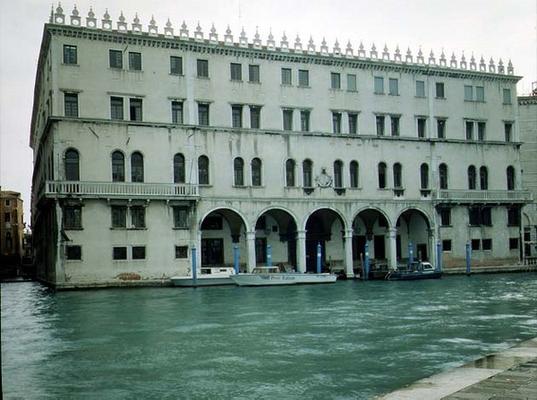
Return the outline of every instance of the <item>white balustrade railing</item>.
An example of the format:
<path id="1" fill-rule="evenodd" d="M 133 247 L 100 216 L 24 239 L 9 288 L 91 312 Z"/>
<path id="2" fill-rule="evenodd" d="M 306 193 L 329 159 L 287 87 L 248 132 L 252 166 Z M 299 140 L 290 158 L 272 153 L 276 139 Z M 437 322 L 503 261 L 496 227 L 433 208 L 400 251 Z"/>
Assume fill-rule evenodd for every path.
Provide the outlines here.
<path id="1" fill-rule="evenodd" d="M 118 197 L 122 196 L 137 197 L 161 198 L 182 197 L 193 197 L 198 196 L 198 186 L 195 184 L 179 184 L 157 183 L 108 182 L 67 181 L 47 181 L 45 187 L 45 195 L 49 196 L 66 195 L 92 196 L 103 197 Z"/>
<path id="2" fill-rule="evenodd" d="M 532 201 L 532 195 L 530 191 L 518 190 L 440 190 L 435 192 L 434 198 L 437 200 L 456 201 Z"/>

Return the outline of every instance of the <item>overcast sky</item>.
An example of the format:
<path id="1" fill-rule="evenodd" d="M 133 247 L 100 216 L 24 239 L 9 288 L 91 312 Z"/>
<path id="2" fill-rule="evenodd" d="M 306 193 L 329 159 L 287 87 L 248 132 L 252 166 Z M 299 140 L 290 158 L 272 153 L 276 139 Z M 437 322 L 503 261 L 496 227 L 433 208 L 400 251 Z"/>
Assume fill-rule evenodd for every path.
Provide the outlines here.
<path id="1" fill-rule="evenodd" d="M 175 0 L 142 1 L 138 0 L 105 1 L 101 0 L 61 2 L 68 20 L 75 3 L 84 22 L 91 5 L 99 21 L 107 8 L 115 25 L 121 9 L 130 24 L 136 11 L 145 29 L 153 14 L 161 31 L 168 16 L 177 32 L 184 19 L 192 33 L 199 20 L 206 37 L 213 22 L 222 40 L 228 23 L 237 39 L 242 25 L 251 40 L 257 25 L 264 43 L 270 27 L 278 44 L 284 29 L 291 44 L 298 33 L 305 45 L 311 34 L 318 47 L 324 35 L 331 49 L 336 38 L 343 49 L 350 38 L 355 50 L 362 40 L 367 50 L 374 41 L 379 51 L 387 44 L 391 53 L 398 44 L 403 52 L 409 46 L 415 55 L 420 45 L 427 57 L 432 48 L 437 58 L 443 48 L 448 58 L 454 51 L 458 59 L 464 50 L 468 61 L 473 51 L 478 61 L 482 54 L 487 62 L 490 58 L 507 60 L 512 59 L 516 74 L 524 77 L 518 85 L 518 94 L 530 93 L 532 81 L 537 81 L 537 45 L 536 40 L 537 0 L 296 0 L 229 0 L 225 1 Z M 14 190 L 22 193 L 25 204 L 25 221 L 30 222 L 29 214 L 32 168 L 32 150 L 28 147 L 35 75 L 43 26 L 50 14 L 51 2 L 43 0 L 0 0 L 0 184 L 3 190 Z"/>

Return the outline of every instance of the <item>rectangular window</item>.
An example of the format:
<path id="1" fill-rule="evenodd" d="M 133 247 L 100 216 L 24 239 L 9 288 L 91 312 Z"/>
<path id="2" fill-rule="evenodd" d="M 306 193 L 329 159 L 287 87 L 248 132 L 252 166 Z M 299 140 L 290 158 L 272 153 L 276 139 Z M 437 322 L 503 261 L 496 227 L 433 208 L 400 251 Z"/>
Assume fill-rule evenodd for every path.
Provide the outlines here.
<path id="1" fill-rule="evenodd" d="M 121 69 L 123 68 L 123 54 L 121 50 L 109 50 L 109 64 L 110 68 L 114 68 Z"/>
<path id="2" fill-rule="evenodd" d="M 517 226 L 517 228 L 520 224 L 520 216 L 519 209 L 516 207 L 509 207 L 507 210 L 507 225 L 510 226 Z"/>
<path id="3" fill-rule="evenodd" d="M 340 74 L 338 73 L 333 73 L 332 71 L 331 76 L 331 89 L 340 89 L 341 87 L 341 81 Z"/>
<path id="4" fill-rule="evenodd" d="M 301 124 L 301 131 L 304 132 L 309 132 L 310 128 L 310 111 L 308 110 L 303 110 L 300 112 Z"/>
<path id="5" fill-rule="evenodd" d="M 299 86 L 304 87 L 309 87 L 309 71 L 307 70 L 299 70 L 298 72 L 298 76 Z"/>
<path id="6" fill-rule="evenodd" d="M 467 101 L 473 101 L 473 87 L 469 85 L 465 85 L 464 88 L 464 100 Z"/>
<path id="7" fill-rule="evenodd" d="M 133 246 L 132 249 L 132 259 L 135 260 L 142 260 L 146 258 L 146 247 L 144 246 Z"/>
<path id="8" fill-rule="evenodd" d="M 254 83 L 260 83 L 260 69 L 259 65 L 249 65 L 249 82 Z"/>
<path id="9" fill-rule="evenodd" d="M 356 134 L 358 133 L 357 126 L 357 120 L 358 114 L 354 113 L 348 113 L 349 130 L 349 134 Z"/>
<path id="10" fill-rule="evenodd" d="M 5 212 L 4 215 L 4 222 L 10 222 L 11 220 L 11 214 L 9 212 Z"/>
<path id="11" fill-rule="evenodd" d="M 174 227 L 174 228 L 179 229 L 188 229 L 189 227 L 188 208 L 183 206 L 175 206 L 177 207 L 173 207 Z"/>
<path id="12" fill-rule="evenodd" d="M 509 105 L 512 104 L 511 90 L 506 88 L 504 88 L 503 91 L 503 104 Z"/>
<path id="13" fill-rule="evenodd" d="M 175 246 L 175 258 L 178 259 L 184 259 L 188 258 L 188 246 Z"/>
<path id="14" fill-rule="evenodd" d="M 374 93 L 377 94 L 384 94 L 384 78 L 382 77 L 374 77 Z"/>
<path id="15" fill-rule="evenodd" d="M 121 247 L 113 247 L 113 260 L 126 260 L 127 258 L 127 248 L 123 246 Z"/>
<path id="16" fill-rule="evenodd" d="M 197 77 L 200 78 L 208 78 L 209 76 L 208 64 L 208 60 L 198 59 L 197 60 Z"/>
<path id="17" fill-rule="evenodd" d="M 129 100 L 129 106 L 130 120 L 133 121 L 142 121 L 142 99 L 132 98 L 130 99 Z"/>
<path id="18" fill-rule="evenodd" d="M 65 206 L 63 216 L 63 227 L 65 230 L 74 229 L 82 229 L 81 212 L 81 206 Z"/>
<path id="19" fill-rule="evenodd" d="M 417 118 L 417 133 L 419 138 L 425 138 L 426 136 L 426 118 Z"/>
<path id="20" fill-rule="evenodd" d="M 281 84 L 284 85 L 291 85 L 292 83 L 292 72 L 290 68 L 282 68 L 281 71 Z"/>
<path id="21" fill-rule="evenodd" d="M 376 118 L 376 126 L 377 136 L 384 136 L 385 117 L 386 116 L 381 115 L 377 115 Z"/>
<path id="22" fill-rule="evenodd" d="M 238 81 L 242 81 L 242 64 L 238 63 L 232 63 L 231 62 L 230 67 L 231 80 Z"/>
<path id="23" fill-rule="evenodd" d="M 250 128 L 255 129 L 259 129 L 260 127 L 260 113 L 261 107 L 257 106 L 250 106 Z"/>
<path id="24" fill-rule="evenodd" d="M 176 56 L 170 56 L 170 74 L 179 75 L 183 75 L 182 57 Z"/>
<path id="25" fill-rule="evenodd" d="M 122 120 L 124 119 L 123 108 L 123 98 L 121 97 L 111 97 L 110 103 L 111 105 L 111 119 L 118 120 Z"/>
<path id="26" fill-rule="evenodd" d="M 492 226 L 491 207 L 485 207 L 481 209 L 481 224 L 484 226 Z"/>
<path id="27" fill-rule="evenodd" d="M 183 124 L 183 102 L 181 101 L 172 101 L 171 103 L 172 123 L 175 124 Z"/>
<path id="28" fill-rule="evenodd" d="M 235 128 L 242 128 L 242 105 L 236 105 L 232 106 L 232 127 Z"/>
<path id="29" fill-rule="evenodd" d="M 134 71 L 141 71 L 142 69 L 142 64 L 141 53 L 135 52 L 129 52 L 129 70 Z"/>
<path id="30" fill-rule="evenodd" d="M 476 251 L 480 250 L 480 239 L 472 239 L 471 242 L 471 247 L 472 251 Z"/>
<path id="31" fill-rule="evenodd" d="M 341 133 L 341 113 L 337 112 L 332 112 L 333 132 L 334 133 L 338 134 Z"/>
<path id="32" fill-rule="evenodd" d="M 449 208 L 441 208 L 440 211 L 441 226 L 451 226 L 451 209 Z"/>
<path id="33" fill-rule="evenodd" d="M 468 208 L 469 216 L 469 225 L 474 226 L 479 226 L 480 224 L 480 211 L 478 207 L 470 207 Z"/>
<path id="34" fill-rule="evenodd" d="M 452 244 L 451 240 L 442 240 L 442 250 L 447 252 L 452 250 Z"/>
<path id="35" fill-rule="evenodd" d="M 511 142 L 513 140 L 512 135 L 512 123 L 507 123 L 507 121 L 504 125 L 505 141 L 507 142 Z"/>
<path id="36" fill-rule="evenodd" d="M 478 86 L 477 85 L 475 89 L 476 93 L 476 101 L 480 102 L 484 102 L 485 100 L 484 87 Z"/>
<path id="37" fill-rule="evenodd" d="M 486 138 L 486 123 L 484 122 L 479 122 L 477 123 L 478 131 L 478 140 L 480 141 L 484 141 Z"/>
<path id="38" fill-rule="evenodd" d="M 291 109 L 285 109 L 287 110 L 283 110 L 283 130 L 287 130 L 289 131 L 293 130 L 293 110 Z"/>
<path id="39" fill-rule="evenodd" d="M 112 228 L 126 228 L 126 223 L 127 207 L 125 206 L 111 206 L 111 218 Z"/>
<path id="40" fill-rule="evenodd" d="M 426 97 L 425 94 L 425 82 L 420 80 L 417 80 L 416 83 L 416 97 L 420 97 L 422 98 Z"/>
<path id="41" fill-rule="evenodd" d="M 63 48 L 63 63 L 66 64 L 77 64 L 77 47 L 73 45 L 64 45 Z"/>
<path id="42" fill-rule="evenodd" d="M 438 118 L 437 121 L 437 137 L 440 139 L 445 139 L 446 137 L 446 119 L 442 119 Z"/>
<path id="43" fill-rule="evenodd" d="M 400 132 L 399 128 L 400 118 L 399 116 L 391 116 L 391 136 L 399 136 Z"/>
<path id="44" fill-rule="evenodd" d="M 131 224 L 133 228 L 137 229 L 141 229 L 146 228 L 145 219 L 145 207 L 141 206 L 134 206 L 130 208 L 131 218 Z"/>
<path id="45" fill-rule="evenodd" d="M 78 117 L 78 94 L 76 93 L 64 93 L 64 106 L 65 116 L 68 117 Z"/>
<path id="46" fill-rule="evenodd" d="M 209 104 L 205 103 L 198 103 L 198 125 L 203 126 L 209 126 Z"/>
<path id="47" fill-rule="evenodd" d="M 482 249 L 485 251 L 491 251 L 492 249 L 492 239 L 482 239 Z"/>
<path id="48" fill-rule="evenodd" d="M 517 238 L 509 238 L 509 250 L 518 250 L 519 246 L 519 239 Z"/>
<path id="49" fill-rule="evenodd" d="M 445 97 L 445 90 L 444 83 L 442 82 L 436 82 L 435 86 L 436 92 L 435 97 L 437 98 L 444 99 Z"/>
<path id="50" fill-rule="evenodd" d="M 347 74 L 347 91 L 356 92 L 357 90 L 357 79 L 355 74 Z"/>
<path id="51" fill-rule="evenodd" d="M 67 245 L 66 248 L 66 259 L 69 260 L 81 260 L 81 246 L 79 245 Z"/>
<path id="52" fill-rule="evenodd" d="M 466 140 L 473 140 L 473 136 L 474 122 L 472 121 L 465 121 L 465 128 L 466 136 Z"/>
<path id="53" fill-rule="evenodd" d="M 400 95 L 399 94 L 398 85 L 398 79 L 393 78 L 389 78 L 389 95 L 396 96 Z"/>

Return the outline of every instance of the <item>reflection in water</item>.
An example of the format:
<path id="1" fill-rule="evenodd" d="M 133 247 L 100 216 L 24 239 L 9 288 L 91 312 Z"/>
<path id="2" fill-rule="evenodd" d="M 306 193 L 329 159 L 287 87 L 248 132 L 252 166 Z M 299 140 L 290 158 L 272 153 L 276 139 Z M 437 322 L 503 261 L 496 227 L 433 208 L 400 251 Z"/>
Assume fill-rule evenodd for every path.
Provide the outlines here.
<path id="1" fill-rule="evenodd" d="M 2 284 L 2 367 L 4 395 L 8 398 L 40 399 L 45 398 L 232 398 L 236 399 L 367 398 L 402 386 L 424 377 L 534 336 L 537 317 L 537 276 L 533 274 L 515 274 L 448 278 L 422 282 L 339 282 L 333 285 L 256 288 L 229 287 L 196 289 L 161 288 L 149 289 L 116 289 L 54 293 L 36 283 Z"/>

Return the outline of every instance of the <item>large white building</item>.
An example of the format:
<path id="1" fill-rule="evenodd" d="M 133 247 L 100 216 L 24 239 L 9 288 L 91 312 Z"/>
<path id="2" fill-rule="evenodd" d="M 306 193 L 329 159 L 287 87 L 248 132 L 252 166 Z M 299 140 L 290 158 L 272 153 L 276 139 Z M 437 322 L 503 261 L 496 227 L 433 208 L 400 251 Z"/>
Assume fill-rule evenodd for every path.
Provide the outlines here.
<path id="1" fill-rule="evenodd" d="M 169 21 L 162 32 L 153 20 L 144 28 L 137 17 L 128 24 L 122 14 L 115 23 L 107 13 L 98 21 L 92 10 L 82 19 L 76 9 L 67 17 L 59 6 L 44 29 L 36 80 L 30 144 L 34 150 L 33 223 L 40 279 L 58 287 L 117 284 L 125 280 L 158 281 L 189 270 L 195 247 L 198 265 L 233 264 L 234 246 L 238 247 L 241 269 L 248 270 L 266 261 L 268 246 L 274 263 L 290 264 L 300 271 L 314 270 L 316 246 L 321 244 L 323 266 L 344 270 L 349 277 L 361 266 L 366 242 L 372 259 L 393 267 L 412 256 L 437 262 L 440 253 L 444 269 L 464 264 L 466 243 L 472 245 L 472 265 L 505 265 L 521 261 L 521 210 L 532 196 L 521 189 L 521 175 L 515 75 L 511 63 L 477 60 L 405 51 L 335 45 L 330 50 L 324 41 L 319 48 L 312 41 L 261 39 L 257 32 L 250 41 L 243 32 L 235 38 L 229 29 L 220 36 L 213 27 L 207 36 L 199 25 L 190 33 L 184 23 L 177 32 Z"/>

